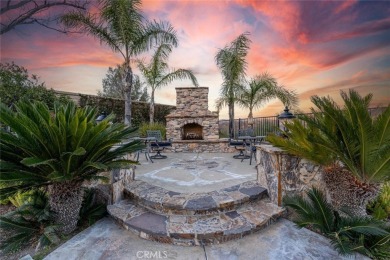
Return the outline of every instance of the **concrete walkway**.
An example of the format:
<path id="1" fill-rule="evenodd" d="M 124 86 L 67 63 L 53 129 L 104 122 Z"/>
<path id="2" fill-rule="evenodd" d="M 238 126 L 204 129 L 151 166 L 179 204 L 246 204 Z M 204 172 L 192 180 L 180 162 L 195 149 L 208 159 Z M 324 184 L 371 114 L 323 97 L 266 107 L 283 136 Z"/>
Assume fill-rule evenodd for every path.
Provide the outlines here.
<path id="1" fill-rule="evenodd" d="M 75 236 L 50 254 L 45 259 L 51 260 L 58 259 L 65 259 L 67 260 L 76 259 L 88 260 L 105 259 L 181 259 L 186 260 L 190 259 L 231 260 L 241 259 L 250 260 L 259 259 L 263 260 L 308 259 L 368 259 L 360 255 L 350 258 L 346 258 L 340 257 L 332 247 L 327 239 L 307 229 L 297 229 L 292 222 L 282 219 L 256 234 L 250 235 L 242 239 L 227 242 L 222 244 L 202 247 L 184 247 L 158 243 L 141 239 L 129 231 L 123 229 L 119 226 L 110 218 L 105 218 L 94 225 Z"/>

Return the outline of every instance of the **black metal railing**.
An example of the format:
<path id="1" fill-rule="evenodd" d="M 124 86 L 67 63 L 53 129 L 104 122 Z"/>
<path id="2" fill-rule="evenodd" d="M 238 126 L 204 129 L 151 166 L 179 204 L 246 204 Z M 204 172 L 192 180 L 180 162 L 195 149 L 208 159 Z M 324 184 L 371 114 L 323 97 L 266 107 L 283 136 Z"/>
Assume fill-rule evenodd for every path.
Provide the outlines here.
<path id="1" fill-rule="evenodd" d="M 253 118 L 253 129 L 254 135 L 259 136 L 263 136 L 267 135 L 271 133 L 275 133 L 279 127 L 279 120 L 277 116 L 271 116 L 269 117 L 261 117 Z M 246 129 L 249 127 L 247 118 L 243 119 L 239 118 L 234 120 L 234 136 L 237 137 L 239 129 Z M 219 130 L 221 138 L 229 138 L 229 120 L 219 120 Z"/>
<path id="2" fill-rule="evenodd" d="M 259 136 L 265 136 L 271 133 L 277 133 L 279 130 L 279 121 L 278 116 L 270 116 L 266 117 L 259 117 L 253 118 L 253 123 L 254 135 Z M 234 120 L 234 137 L 238 137 L 238 131 L 241 129 L 247 129 L 249 125 L 248 124 L 248 118 L 240 118 Z M 219 130 L 220 138 L 229 138 L 229 120 L 225 119 L 226 120 L 219 120 Z M 369 112 L 372 117 L 375 117 L 382 113 L 387 107 L 377 107 L 375 108 L 369 108 Z M 294 114 L 298 117 L 301 115 L 312 115 L 312 113 L 304 113 L 300 114 Z"/>

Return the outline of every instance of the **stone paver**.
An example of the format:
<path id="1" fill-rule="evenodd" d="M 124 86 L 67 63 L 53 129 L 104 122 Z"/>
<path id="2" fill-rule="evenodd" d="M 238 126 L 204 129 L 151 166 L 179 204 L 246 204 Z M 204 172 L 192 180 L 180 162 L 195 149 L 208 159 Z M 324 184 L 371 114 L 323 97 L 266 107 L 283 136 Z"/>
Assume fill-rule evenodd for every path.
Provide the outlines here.
<path id="1" fill-rule="evenodd" d="M 173 192 L 163 188 L 139 180 L 135 180 L 129 184 L 125 189 L 126 196 L 136 202 L 136 204 L 145 207 L 154 212 L 166 214 L 181 214 L 185 215 L 204 214 L 212 214 L 219 211 L 227 211 L 238 207 L 244 203 L 255 200 L 259 200 L 267 196 L 267 190 L 259 185 L 256 181 L 249 181 L 223 189 L 199 193 L 183 193 Z"/>
<path id="2" fill-rule="evenodd" d="M 122 228 L 109 218 L 105 218 L 77 235 L 48 255 L 45 259 L 49 260 L 64 259 L 71 260 L 75 259 L 79 260 L 111 259 L 109 260 L 157 259 L 166 259 L 189 260 L 206 259 L 205 252 L 210 260 L 226 260 L 257 259 L 267 260 L 302 259 L 350 259 L 352 258 L 340 257 L 332 247 L 327 239 L 317 234 L 306 229 L 297 229 L 292 222 L 282 219 L 273 225 L 266 228 L 260 233 L 251 235 L 239 240 L 229 241 L 222 244 L 206 246 L 204 252 L 202 247 L 185 247 L 158 243 L 141 239 L 134 234 Z M 358 254 L 354 259 L 368 259 Z"/>
<path id="3" fill-rule="evenodd" d="M 265 198 L 259 201 L 249 202 L 242 205 L 233 211 L 213 211 L 213 214 L 177 215 L 168 215 L 149 212 L 145 212 L 143 207 L 127 200 L 122 201 L 118 204 L 110 205 L 107 207 L 109 214 L 127 229 L 132 230 L 143 238 L 154 241 L 159 241 L 165 243 L 172 243 L 178 245 L 196 245 L 217 243 L 234 239 L 238 239 L 264 228 L 275 221 L 283 215 L 284 209 L 270 203 Z M 201 201 L 195 201 L 196 206 Z"/>
<path id="4" fill-rule="evenodd" d="M 233 158 L 234 153 L 165 153 L 169 158 L 161 160 L 154 160 L 154 163 L 146 161 L 144 157 L 140 156 L 140 163 L 135 172 L 135 179 L 139 180 L 173 191 L 183 193 L 193 193 L 208 192 L 221 189 L 252 180 L 256 180 L 257 173 L 254 162 L 251 166 L 248 160 L 241 161 Z"/>

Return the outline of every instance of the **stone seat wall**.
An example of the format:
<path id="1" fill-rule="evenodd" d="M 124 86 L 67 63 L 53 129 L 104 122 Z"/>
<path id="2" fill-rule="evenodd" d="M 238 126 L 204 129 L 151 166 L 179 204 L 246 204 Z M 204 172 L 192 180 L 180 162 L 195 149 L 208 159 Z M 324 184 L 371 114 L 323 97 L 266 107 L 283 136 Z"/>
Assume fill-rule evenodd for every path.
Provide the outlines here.
<path id="1" fill-rule="evenodd" d="M 238 151 L 233 147 L 229 147 L 229 141 L 226 139 L 219 139 L 217 140 L 177 140 L 172 142 L 172 148 L 170 149 L 166 149 L 162 152 L 200 152 L 221 153 L 233 153 Z"/>

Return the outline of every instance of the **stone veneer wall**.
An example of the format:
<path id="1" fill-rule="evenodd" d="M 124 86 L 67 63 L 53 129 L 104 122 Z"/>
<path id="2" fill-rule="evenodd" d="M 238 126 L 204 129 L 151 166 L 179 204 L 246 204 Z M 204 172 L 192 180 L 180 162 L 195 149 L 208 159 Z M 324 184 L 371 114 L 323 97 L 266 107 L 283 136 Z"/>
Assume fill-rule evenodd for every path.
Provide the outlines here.
<path id="1" fill-rule="evenodd" d="M 134 180 L 135 168 L 136 167 L 133 167 L 129 169 L 116 169 L 112 171 L 112 175 L 113 181 L 111 186 L 111 190 L 112 198 L 111 200 L 112 204 L 118 203 L 120 201 L 124 199 L 124 190 L 127 185 Z"/>
<path id="2" fill-rule="evenodd" d="M 238 151 L 233 147 L 229 147 L 229 141 L 226 139 L 221 139 L 219 140 L 210 141 L 202 140 L 185 140 L 173 141 L 171 149 L 165 149 L 164 152 L 200 152 L 221 153 L 233 153 Z"/>
<path id="3" fill-rule="evenodd" d="M 271 145 L 258 145 L 256 154 L 257 166 L 257 179 L 260 184 L 267 189 L 271 200 L 274 204 L 281 206 L 282 198 L 287 195 L 304 194 L 304 191 L 313 186 L 327 192 L 326 185 L 324 180 L 322 167 L 314 164 L 306 160 L 289 154 L 281 149 L 278 148 Z"/>
<path id="4" fill-rule="evenodd" d="M 122 200 L 123 200 L 124 196 L 123 192 L 125 187 L 134 180 L 135 166 L 133 166 L 127 169 L 114 169 L 108 172 L 105 172 L 98 174 L 107 178 L 108 182 L 100 180 L 86 181 L 83 184 L 84 187 L 91 188 L 95 189 L 97 193 L 98 202 L 105 203 L 103 204 L 109 205 L 117 203 Z M 135 160 L 135 154 L 128 154 L 124 159 Z"/>
<path id="5" fill-rule="evenodd" d="M 203 128 L 202 135 L 204 140 L 219 140 L 219 135 L 218 112 L 212 112 L 208 110 L 208 87 L 193 87 L 191 88 L 176 88 L 176 109 L 166 116 L 166 137 L 175 141 L 182 140 L 182 127 L 186 124 L 195 123 L 201 125 Z"/>

